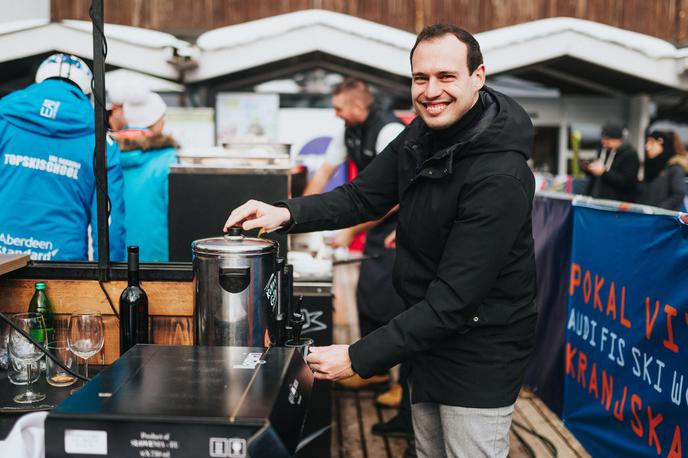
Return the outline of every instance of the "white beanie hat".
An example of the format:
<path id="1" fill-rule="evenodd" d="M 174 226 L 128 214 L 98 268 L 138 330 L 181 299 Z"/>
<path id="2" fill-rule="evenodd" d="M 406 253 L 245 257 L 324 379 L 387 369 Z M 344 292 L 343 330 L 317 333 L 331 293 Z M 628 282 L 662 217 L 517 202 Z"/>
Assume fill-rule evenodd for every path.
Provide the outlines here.
<path id="1" fill-rule="evenodd" d="M 134 127 L 143 128 L 151 126 L 164 116 L 167 107 L 161 96 L 154 92 L 144 89 L 139 88 L 134 92 L 132 92 L 126 96 L 123 105 L 123 114 L 129 127 Z"/>
<path id="2" fill-rule="evenodd" d="M 127 92 L 129 88 L 124 78 L 107 81 L 106 79 L 106 105 L 107 109 L 111 109 L 113 105 L 123 106 L 127 96 Z"/>

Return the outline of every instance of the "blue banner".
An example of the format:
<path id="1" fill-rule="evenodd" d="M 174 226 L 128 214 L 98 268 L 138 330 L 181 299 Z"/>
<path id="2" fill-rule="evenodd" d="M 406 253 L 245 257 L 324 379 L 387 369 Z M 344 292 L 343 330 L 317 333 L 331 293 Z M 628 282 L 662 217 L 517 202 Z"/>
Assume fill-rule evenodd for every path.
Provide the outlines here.
<path id="1" fill-rule="evenodd" d="M 532 219 L 537 273 L 537 290 L 536 303 L 538 311 L 538 322 L 536 332 L 536 344 L 525 375 L 524 384 L 530 387 L 555 413 L 561 417 L 563 400 L 564 355 L 568 294 L 568 285 L 572 235 L 572 207 L 570 198 L 558 198 L 542 196 L 536 196 L 534 200 Z"/>
<path id="2" fill-rule="evenodd" d="M 688 455 L 688 229 L 677 217 L 622 212 L 575 206 L 570 272 L 564 381 L 564 422 L 586 449 L 595 457 L 642 457 L 655 456 L 678 458 Z"/>

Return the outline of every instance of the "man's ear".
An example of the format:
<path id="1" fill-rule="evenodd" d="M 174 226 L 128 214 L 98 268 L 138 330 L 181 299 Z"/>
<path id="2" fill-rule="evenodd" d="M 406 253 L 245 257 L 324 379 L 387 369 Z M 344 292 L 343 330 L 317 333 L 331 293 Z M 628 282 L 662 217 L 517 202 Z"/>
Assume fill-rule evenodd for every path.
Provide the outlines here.
<path id="1" fill-rule="evenodd" d="M 485 65 L 481 64 L 473 73 L 471 76 L 473 90 L 474 89 L 478 90 L 484 86 L 485 82 Z"/>

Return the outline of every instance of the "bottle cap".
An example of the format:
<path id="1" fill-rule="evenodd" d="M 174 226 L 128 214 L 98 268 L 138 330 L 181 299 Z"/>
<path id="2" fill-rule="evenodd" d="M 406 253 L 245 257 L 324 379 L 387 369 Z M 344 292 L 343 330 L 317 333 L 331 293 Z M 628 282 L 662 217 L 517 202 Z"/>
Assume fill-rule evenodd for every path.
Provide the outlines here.
<path id="1" fill-rule="evenodd" d="M 35 289 L 38 290 L 45 290 L 46 288 L 46 286 L 44 282 L 36 282 L 35 285 Z"/>

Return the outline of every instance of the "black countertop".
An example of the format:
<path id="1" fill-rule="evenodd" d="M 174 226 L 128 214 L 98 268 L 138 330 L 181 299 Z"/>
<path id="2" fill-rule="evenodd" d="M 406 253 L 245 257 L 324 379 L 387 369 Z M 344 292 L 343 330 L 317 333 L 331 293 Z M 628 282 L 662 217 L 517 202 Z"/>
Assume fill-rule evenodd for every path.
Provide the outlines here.
<path id="1" fill-rule="evenodd" d="M 45 411 L 50 410 L 69 396 L 72 389 L 79 387 L 83 383 L 78 381 L 72 385 L 67 387 L 55 387 L 48 384 L 45 378 L 45 373 L 42 373 L 38 380 L 32 384 L 32 390 L 38 392 L 46 394 L 46 399 L 37 403 L 29 404 L 19 404 L 13 401 L 13 397 L 26 391 L 26 385 L 15 385 L 11 383 L 8 378 L 7 371 L 0 370 L 0 440 L 6 439 L 14 424 L 21 416 L 27 413 L 38 411 Z M 90 365 L 89 368 L 90 375 L 94 375 L 102 369 L 102 367 Z"/>

